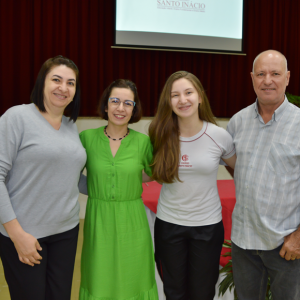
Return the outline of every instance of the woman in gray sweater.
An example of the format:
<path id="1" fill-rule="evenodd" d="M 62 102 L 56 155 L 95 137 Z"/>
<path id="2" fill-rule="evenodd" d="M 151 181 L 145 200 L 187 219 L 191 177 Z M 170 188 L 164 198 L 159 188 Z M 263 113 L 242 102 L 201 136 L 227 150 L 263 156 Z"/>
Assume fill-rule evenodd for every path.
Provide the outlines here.
<path id="1" fill-rule="evenodd" d="M 69 59 L 59 56 L 47 60 L 43 65 L 40 71 L 31 95 L 31 104 L 12 107 L 0 118 L 0 238 L 0 254 L 12 300 L 41 300 L 45 299 L 66 300 L 70 298 L 72 280 L 78 233 L 79 214 L 78 187 L 81 171 L 86 163 L 86 153 L 80 142 L 75 122 L 79 112 L 80 99 L 79 72 L 75 64 Z M 65 117 L 64 113 L 70 114 L 69 118 Z"/>

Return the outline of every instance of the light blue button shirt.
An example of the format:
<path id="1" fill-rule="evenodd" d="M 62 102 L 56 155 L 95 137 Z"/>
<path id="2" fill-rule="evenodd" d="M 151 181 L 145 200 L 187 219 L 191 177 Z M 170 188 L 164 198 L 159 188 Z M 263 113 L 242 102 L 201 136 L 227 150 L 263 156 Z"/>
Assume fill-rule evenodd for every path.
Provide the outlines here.
<path id="1" fill-rule="evenodd" d="M 271 250 L 282 244 L 285 236 L 296 230 L 300 223 L 300 174 L 299 170 L 300 160 L 300 110 L 286 99 L 274 113 L 271 119 L 266 125 L 258 112 L 257 101 L 234 115 L 228 124 L 227 130 L 233 138 L 237 156 L 234 177 L 236 189 L 236 205 L 232 217 L 232 232 L 231 239 L 235 244 L 244 249 Z"/>

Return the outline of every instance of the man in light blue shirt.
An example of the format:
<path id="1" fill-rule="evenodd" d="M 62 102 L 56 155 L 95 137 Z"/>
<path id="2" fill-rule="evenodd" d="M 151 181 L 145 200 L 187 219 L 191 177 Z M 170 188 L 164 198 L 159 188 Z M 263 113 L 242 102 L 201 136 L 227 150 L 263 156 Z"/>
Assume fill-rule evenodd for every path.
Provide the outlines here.
<path id="1" fill-rule="evenodd" d="M 300 300 L 300 168 L 300 109 L 288 102 L 285 96 L 285 91 L 290 79 L 286 58 L 279 51 L 269 50 L 259 54 L 254 61 L 251 75 L 254 89 L 257 96 L 256 102 L 234 115 L 228 124 L 227 131 L 232 135 L 236 150 L 237 158 L 234 174 L 237 201 L 232 217 L 232 252 L 234 280 L 239 300 L 256 300 L 265 299 L 268 275 L 271 280 L 271 290 L 274 300 Z"/>

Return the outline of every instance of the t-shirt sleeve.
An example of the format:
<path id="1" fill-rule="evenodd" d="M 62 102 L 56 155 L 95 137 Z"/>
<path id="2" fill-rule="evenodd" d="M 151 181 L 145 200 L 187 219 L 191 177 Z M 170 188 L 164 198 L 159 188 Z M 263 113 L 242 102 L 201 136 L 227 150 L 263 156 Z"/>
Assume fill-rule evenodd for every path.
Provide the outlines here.
<path id="1" fill-rule="evenodd" d="M 14 161 L 17 157 L 19 148 L 22 138 L 22 133 L 19 128 L 18 123 L 18 119 L 13 116 L 13 112 L 9 111 L 0 118 L 0 134 L 1 138 L 0 149 L 0 220 L 1 224 L 6 223 L 16 218 L 16 216 L 11 203 L 7 188 L 5 183 L 8 172 L 12 169 Z"/>
<path id="2" fill-rule="evenodd" d="M 145 144 L 143 158 L 144 171 L 147 175 L 151 177 L 152 175 L 152 170 L 151 166 L 153 158 L 153 148 L 149 137 L 147 137 Z"/>
<path id="3" fill-rule="evenodd" d="M 231 157 L 235 154 L 235 148 L 233 142 L 232 136 L 225 130 L 223 128 L 219 128 L 221 129 L 219 133 L 219 141 L 218 143 L 221 148 L 222 154 L 221 158 L 227 159 Z"/>

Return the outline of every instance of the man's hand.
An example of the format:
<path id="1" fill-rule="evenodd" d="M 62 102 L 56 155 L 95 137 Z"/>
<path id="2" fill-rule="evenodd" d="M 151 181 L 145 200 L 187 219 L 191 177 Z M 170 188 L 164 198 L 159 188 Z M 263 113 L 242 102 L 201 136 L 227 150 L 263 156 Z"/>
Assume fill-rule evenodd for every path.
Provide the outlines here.
<path id="1" fill-rule="evenodd" d="M 300 259 L 300 229 L 299 227 L 296 231 L 290 234 L 284 238 L 284 243 L 279 253 L 282 258 L 284 258 L 289 261 L 290 260 Z"/>

